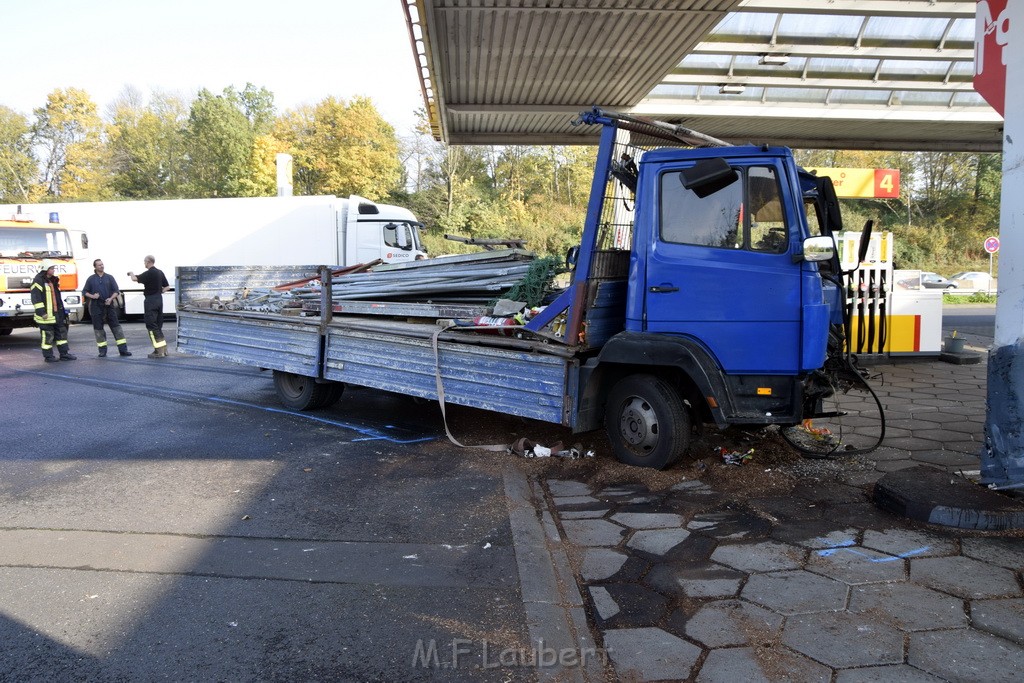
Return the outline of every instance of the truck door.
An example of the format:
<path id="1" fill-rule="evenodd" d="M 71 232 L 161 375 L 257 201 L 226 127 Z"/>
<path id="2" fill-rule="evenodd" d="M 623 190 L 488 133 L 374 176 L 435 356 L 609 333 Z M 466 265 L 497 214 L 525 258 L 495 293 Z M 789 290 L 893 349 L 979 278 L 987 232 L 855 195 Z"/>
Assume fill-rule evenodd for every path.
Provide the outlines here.
<path id="1" fill-rule="evenodd" d="M 731 160 L 733 179 L 725 185 L 687 189 L 685 169 L 666 165 L 648 190 L 655 195 L 652 210 L 647 219 L 652 221 L 646 263 L 644 327 L 649 332 L 685 335 L 698 339 L 711 351 L 728 374 L 797 374 L 801 363 L 801 268 L 789 255 L 799 242 L 796 216 L 791 203 L 783 200 L 791 194 L 783 165 L 775 159 Z"/>

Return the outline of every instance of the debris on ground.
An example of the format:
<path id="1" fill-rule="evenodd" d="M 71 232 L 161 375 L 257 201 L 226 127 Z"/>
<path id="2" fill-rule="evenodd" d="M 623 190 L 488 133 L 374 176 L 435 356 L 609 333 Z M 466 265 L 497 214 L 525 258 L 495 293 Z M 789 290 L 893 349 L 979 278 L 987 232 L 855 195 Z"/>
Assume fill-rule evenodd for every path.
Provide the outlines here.
<path id="1" fill-rule="evenodd" d="M 508 447 L 508 452 L 526 458 L 536 458 L 559 457 L 574 460 L 582 458 L 593 458 L 596 454 L 593 449 L 583 450 L 583 446 L 578 443 L 566 449 L 560 441 L 549 447 L 538 444 L 524 437 L 516 440 Z"/>
<path id="2" fill-rule="evenodd" d="M 753 459 L 754 449 L 752 448 L 744 452 L 734 451 L 730 451 L 724 447 L 719 447 L 718 450 L 720 456 L 725 464 L 739 466 L 745 464 Z"/>
<path id="3" fill-rule="evenodd" d="M 841 445 L 841 438 L 829 429 L 824 427 L 818 428 L 814 427 L 812 420 L 804 420 L 802 424 L 782 429 L 782 436 L 806 458 L 818 458 L 825 459 L 837 455 Z M 847 449 L 852 448 L 848 444 Z"/>
<path id="4" fill-rule="evenodd" d="M 832 432 L 827 428 L 814 428 L 812 419 L 805 419 L 799 427 L 793 428 L 802 430 L 813 437 L 823 440 L 826 440 L 833 436 Z"/>

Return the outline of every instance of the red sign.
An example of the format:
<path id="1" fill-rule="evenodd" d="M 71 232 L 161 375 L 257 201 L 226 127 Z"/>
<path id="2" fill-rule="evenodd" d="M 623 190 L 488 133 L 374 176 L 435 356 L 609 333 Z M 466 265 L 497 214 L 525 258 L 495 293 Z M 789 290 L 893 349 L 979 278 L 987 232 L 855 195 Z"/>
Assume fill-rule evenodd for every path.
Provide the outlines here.
<path id="1" fill-rule="evenodd" d="M 975 75 L 973 81 L 974 89 L 1001 115 L 1005 116 L 1006 48 L 1009 37 L 1010 12 L 1007 6 L 1009 0 L 979 0 L 977 4 L 975 34 Z"/>
<path id="2" fill-rule="evenodd" d="M 874 169 L 874 196 L 877 198 L 899 198 L 900 194 L 900 171 L 897 169 Z"/>
<path id="3" fill-rule="evenodd" d="M 993 254 L 999 251 L 1000 246 L 1000 242 L 998 237 L 993 236 L 987 238 L 984 243 L 984 248 L 987 253 Z"/>

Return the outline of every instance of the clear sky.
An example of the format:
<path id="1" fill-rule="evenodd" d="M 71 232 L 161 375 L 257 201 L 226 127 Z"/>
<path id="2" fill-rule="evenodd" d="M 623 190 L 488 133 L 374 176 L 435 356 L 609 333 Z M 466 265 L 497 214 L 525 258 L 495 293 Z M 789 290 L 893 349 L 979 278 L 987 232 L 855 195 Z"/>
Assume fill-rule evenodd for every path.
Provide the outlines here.
<path id="1" fill-rule="evenodd" d="M 386 119 L 403 135 L 414 125 L 414 113 L 423 103 L 401 0 L 101 0 L 0 0 L 0 15 L 4 25 L 1 103 L 31 118 L 32 110 L 45 105 L 46 95 L 57 88 L 78 87 L 88 92 L 102 114 L 127 84 L 136 87 L 146 99 L 155 91 L 180 93 L 189 97 L 203 86 L 217 95 L 230 84 L 240 90 L 249 82 L 273 91 L 278 112 L 306 103 L 313 104 L 329 96 L 347 99 L 360 95 L 370 97 Z"/>

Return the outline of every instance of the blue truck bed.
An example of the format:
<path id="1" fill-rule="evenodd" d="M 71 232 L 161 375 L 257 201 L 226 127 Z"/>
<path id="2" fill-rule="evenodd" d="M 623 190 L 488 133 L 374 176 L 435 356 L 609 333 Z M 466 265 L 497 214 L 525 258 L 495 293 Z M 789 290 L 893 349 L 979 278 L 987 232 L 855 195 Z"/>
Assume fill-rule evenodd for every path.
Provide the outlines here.
<path id="1" fill-rule="evenodd" d="M 183 353 L 329 381 L 375 388 L 434 400 L 438 399 L 437 378 L 439 372 L 446 402 L 505 413 L 573 427 L 582 354 L 572 348 L 538 339 L 519 339 L 488 331 L 448 329 L 450 321 L 395 319 L 380 316 L 334 315 L 328 322 L 319 317 L 211 309 L 211 302 L 229 301 L 240 289 L 268 287 L 316 274 L 316 266 L 282 267 L 191 267 L 178 269 L 178 350 Z M 620 320 L 626 284 L 613 280 L 596 289 L 588 322 L 596 338 L 615 334 L 615 320 Z"/>

